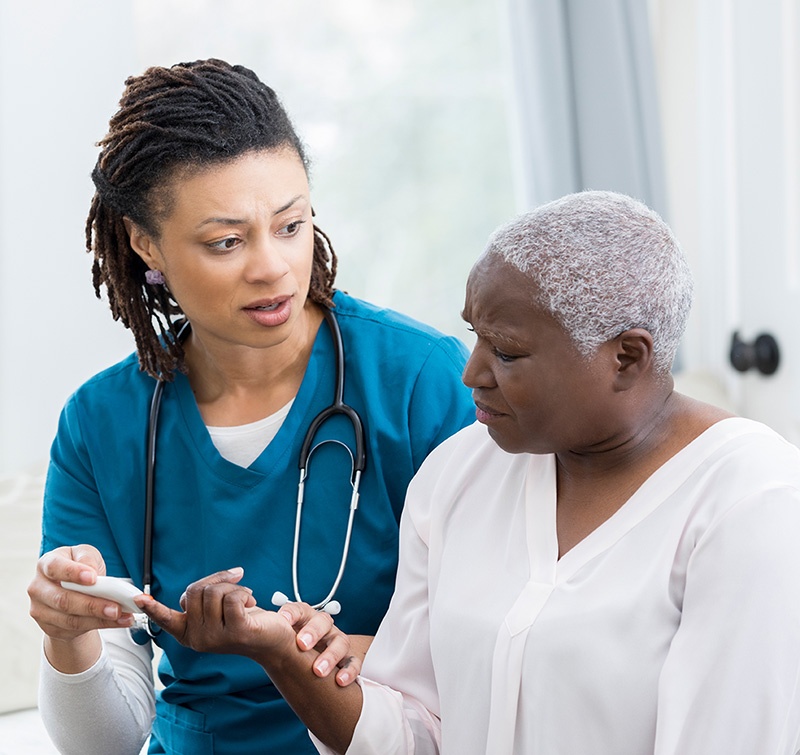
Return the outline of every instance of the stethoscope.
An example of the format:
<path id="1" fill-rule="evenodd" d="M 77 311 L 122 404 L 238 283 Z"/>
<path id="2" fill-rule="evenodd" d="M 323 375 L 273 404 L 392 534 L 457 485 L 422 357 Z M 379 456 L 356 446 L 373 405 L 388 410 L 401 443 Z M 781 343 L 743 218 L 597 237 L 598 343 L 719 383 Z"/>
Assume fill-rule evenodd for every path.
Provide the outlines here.
<path id="1" fill-rule="evenodd" d="M 352 490 L 346 532 L 338 571 L 331 588 L 325 598 L 311 607 L 334 615 L 340 613 L 341 605 L 333 598 L 341 582 L 347 562 L 355 513 L 358 507 L 360 480 L 366 465 L 365 435 L 362 420 L 356 411 L 344 402 L 344 349 L 340 328 L 336 317 L 330 309 L 324 307 L 323 314 L 331 333 L 335 352 L 335 393 L 333 403 L 318 414 L 311 422 L 304 437 L 299 456 L 299 477 L 292 558 L 293 598 L 302 603 L 298 576 L 299 546 L 305 486 L 311 457 L 316 450 L 327 443 L 334 443 L 345 448 L 351 459 L 350 483 Z M 151 399 L 148 421 L 146 458 L 145 513 L 142 590 L 146 594 L 151 594 L 153 578 L 153 529 L 155 498 L 154 489 L 158 424 L 165 382 L 158 379 Z M 314 438 L 323 423 L 337 414 L 345 415 L 352 424 L 355 442 L 355 456 L 347 444 L 339 440 L 327 439 L 314 444 Z M 146 624 L 137 624 L 132 631 L 137 642 L 144 642 L 157 636 L 162 630 L 149 619 Z M 273 604 L 280 607 L 290 599 L 284 592 L 276 591 L 272 597 Z M 190 331 L 190 324 L 187 320 L 179 330 L 177 338 L 183 341 Z M 146 631 L 147 637 L 141 637 L 141 629 Z"/>

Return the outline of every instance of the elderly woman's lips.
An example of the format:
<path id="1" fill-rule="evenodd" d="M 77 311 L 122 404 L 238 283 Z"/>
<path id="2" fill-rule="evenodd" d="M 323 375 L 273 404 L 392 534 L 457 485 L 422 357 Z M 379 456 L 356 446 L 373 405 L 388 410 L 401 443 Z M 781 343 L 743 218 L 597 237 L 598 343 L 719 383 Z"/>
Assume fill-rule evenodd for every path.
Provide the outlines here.
<path id="1" fill-rule="evenodd" d="M 476 420 L 483 423 L 488 423 L 502 416 L 502 414 L 482 405 L 476 404 Z"/>

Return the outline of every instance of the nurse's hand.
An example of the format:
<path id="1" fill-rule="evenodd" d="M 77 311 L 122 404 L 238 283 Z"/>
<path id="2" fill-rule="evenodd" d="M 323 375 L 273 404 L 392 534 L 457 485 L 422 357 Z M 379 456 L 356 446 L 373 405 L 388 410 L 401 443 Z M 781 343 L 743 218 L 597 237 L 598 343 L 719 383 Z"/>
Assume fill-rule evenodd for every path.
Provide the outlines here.
<path id="1" fill-rule="evenodd" d="M 96 629 L 127 627 L 133 625 L 133 617 L 113 601 L 62 588 L 60 582 L 67 581 L 88 585 L 96 583 L 97 576 L 104 575 L 106 570 L 104 560 L 96 548 L 85 544 L 58 548 L 45 554 L 38 560 L 34 577 L 29 586 L 30 614 L 45 634 L 44 651 L 51 665 L 62 673 L 75 674 L 90 668 L 100 656 L 102 645 Z"/>
<path id="2" fill-rule="evenodd" d="M 118 604 L 110 600 L 90 596 L 63 588 L 60 582 L 67 581 L 89 585 L 95 583 L 98 575 L 104 575 L 106 570 L 104 561 L 99 551 L 92 546 L 83 544 L 58 548 L 45 554 L 38 560 L 35 575 L 27 589 L 30 600 L 30 614 L 48 637 L 59 640 L 71 640 L 89 631 L 101 628 L 116 628 L 133 625 L 132 615 L 123 612 Z"/>
<path id="3" fill-rule="evenodd" d="M 244 572 L 238 568 L 213 574 L 190 585 L 180 600 L 182 612 L 172 610 L 147 595 L 133 599 L 154 622 L 184 645 L 200 652 L 230 653 L 247 656 L 259 662 L 266 657 L 279 657 L 285 653 L 314 650 L 319 653 L 312 666 L 315 674 L 327 677 L 338 665 L 337 682 L 342 686 L 352 683 L 360 670 L 360 660 L 353 659 L 349 637 L 334 626 L 330 615 L 315 610 L 305 604 L 287 603 L 277 613 L 259 608 L 249 589 L 238 584 Z"/>

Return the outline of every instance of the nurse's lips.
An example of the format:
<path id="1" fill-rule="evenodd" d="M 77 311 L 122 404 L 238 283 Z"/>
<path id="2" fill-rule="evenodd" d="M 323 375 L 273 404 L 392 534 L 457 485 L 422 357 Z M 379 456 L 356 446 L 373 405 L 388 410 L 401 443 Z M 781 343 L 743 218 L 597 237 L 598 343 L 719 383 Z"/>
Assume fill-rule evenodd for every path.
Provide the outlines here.
<path id="1" fill-rule="evenodd" d="M 268 326 L 280 325 L 288 319 L 291 313 L 291 296 L 281 296 L 277 297 L 255 301 L 245 306 L 243 309 L 248 316 L 254 321 L 261 325 Z"/>

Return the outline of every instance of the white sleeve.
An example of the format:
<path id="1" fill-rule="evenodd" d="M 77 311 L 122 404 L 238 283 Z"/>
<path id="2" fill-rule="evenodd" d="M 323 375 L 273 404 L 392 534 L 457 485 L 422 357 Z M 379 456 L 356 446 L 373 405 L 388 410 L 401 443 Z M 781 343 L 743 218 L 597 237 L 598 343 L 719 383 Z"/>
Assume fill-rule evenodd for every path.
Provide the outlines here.
<path id="1" fill-rule="evenodd" d="M 729 755 L 796 755 L 800 745 L 800 494 L 793 488 L 772 489 L 739 502 L 698 539 L 686 569 L 681 622 L 672 642 L 660 677 L 655 755 L 706 755 L 714 752 Z"/>
<path id="2" fill-rule="evenodd" d="M 103 646 L 101 656 L 92 667 L 81 673 L 72 675 L 62 673 L 53 668 L 42 652 L 39 693 L 39 705 L 41 716 L 50 737 L 63 755 L 106 755 L 111 752 L 120 755 L 138 755 L 150 731 L 155 712 L 155 697 L 152 668 L 152 650 L 149 644 L 141 646 L 133 642 L 128 629 L 100 629 Z"/>
<path id="3" fill-rule="evenodd" d="M 441 732 L 438 693 L 430 650 L 429 634 L 427 518 L 414 515 L 415 504 L 421 504 L 416 512 L 431 505 L 424 500 L 424 484 L 417 478 L 411 484 L 400 524 L 399 566 L 395 590 L 387 613 L 367 654 L 360 679 L 363 695 L 363 707 L 347 755 L 365 755 L 377 753 L 384 755 L 435 755 L 439 753 Z M 326 755 L 333 752 L 311 735 L 317 749 Z"/>

